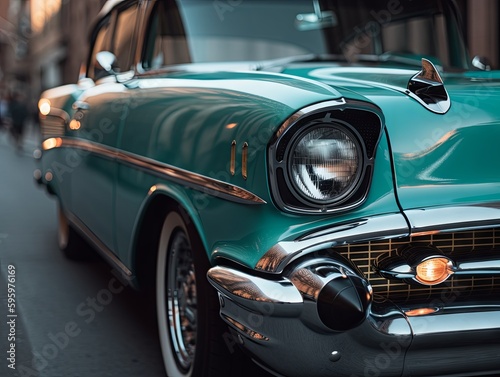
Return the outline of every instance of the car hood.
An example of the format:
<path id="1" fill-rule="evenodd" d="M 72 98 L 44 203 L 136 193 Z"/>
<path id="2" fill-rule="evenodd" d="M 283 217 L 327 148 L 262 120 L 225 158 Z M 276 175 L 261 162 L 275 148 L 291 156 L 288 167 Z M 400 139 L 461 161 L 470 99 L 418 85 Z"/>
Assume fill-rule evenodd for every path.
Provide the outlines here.
<path id="1" fill-rule="evenodd" d="M 440 206 L 462 206 L 490 202 L 500 202 L 500 107 L 500 72 L 475 72 L 443 75 L 444 84 L 451 100 L 451 108 L 444 114 L 438 114 L 431 111 L 405 93 L 408 82 L 420 69 L 343 66 L 323 67 L 299 67 L 286 69 L 284 73 L 315 79 L 332 86 L 348 98 L 369 100 L 382 109 L 385 119 L 386 132 L 391 150 L 378 152 L 392 155 L 394 174 L 388 173 L 385 179 L 393 179 L 402 209 L 419 209 Z"/>

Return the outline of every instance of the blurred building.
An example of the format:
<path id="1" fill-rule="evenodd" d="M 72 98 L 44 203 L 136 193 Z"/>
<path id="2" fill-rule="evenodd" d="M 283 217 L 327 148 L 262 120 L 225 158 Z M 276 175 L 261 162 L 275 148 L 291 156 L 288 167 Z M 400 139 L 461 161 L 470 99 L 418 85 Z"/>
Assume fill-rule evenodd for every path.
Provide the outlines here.
<path id="1" fill-rule="evenodd" d="M 87 53 L 87 45 L 89 30 L 93 20 L 106 0 L 29 0 L 30 5 L 29 9 L 31 22 L 30 57 L 31 64 L 30 71 L 31 84 L 34 91 L 39 91 L 65 83 L 77 82 L 80 66 Z"/>
<path id="2" fill-rule="evenodd" d="M 0 94 L 17 90 L 23 91 L 34 102 L 42 90 L 66 83 L 73 83 L 77 80 L 80 66 L 86 55 L 89 30 L 93 20 L 106 0 L 0 0 Z M 499 41 L 500 27 L 498 21 L 500 17 L 500 7 L 497 0 L 456 0 L 462 16 L 465 36 L 468 41 L 471 56 L 478 55 L 488 57 L 495 68 L 499 68 Z"/>
<path id="3" fill-rule="evenodd" d="M 0 0 L 0 92 L 22 91 L 34 101 L 39 95 L 41 91 L 64 83 L 75 82 L 78 78 L 80 66 L 85 57 L 89 30 L 93 20 L 106 0 Z"/>
<path id="4" fill-rule="evenodd" d="M 18 86 L 24 82 L 28 82 L 26 67 L 25 65 L 28 53 L 29 29 L 29 18 L 24 10 L 27 4 L 23 1 L 19 0 L 12 0 L 8 1 L 0 1 L 0 95 L 10 93 L 15 90 L 23 90 Z"/>
<path id="5" fill-rule="evenodd" d="M 498 0 L 456 0 L 461 12 L 465 35 L 469 48 L 469 52 L 472 57 L 477 56 L 487 57 L 491 62 L 494 69 L 500 69 L 500 57 L 499 53 L 500 47 L 500 26 L 499 22 L 500 16 L 500 6 Z"/>

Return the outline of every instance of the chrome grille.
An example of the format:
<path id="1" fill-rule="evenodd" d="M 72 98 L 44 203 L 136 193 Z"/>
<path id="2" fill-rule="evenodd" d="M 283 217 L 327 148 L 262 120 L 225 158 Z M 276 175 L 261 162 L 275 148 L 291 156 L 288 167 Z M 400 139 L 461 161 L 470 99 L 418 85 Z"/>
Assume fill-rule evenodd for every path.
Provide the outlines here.
<path id="1" fill-rule="evenodd" d="M 334 250 L 350 260 L 361 270 L 372 286 L 375 294 L 401 298 L 412 298 L 416 296 L 429 296 L 434 293 L 443 292 L 443 288 L 452 289 L 464 294 L 479 290 L 486 291 L 500 288 L 500 277 L 482 277 L 459 276 L 452 277 L 442 284 L 430 287 L 381 278 L 372 268 L 372 264 L 379 256 L 383 256 L 409 243 L 415 243 L 433 245 L 452 258 L 461 253 L 480 253 L 486 257 L 490 253 L 494 253 L 492 249 L 500 247 L 500 229 L 481 230 L 431 234 L 401 239 L 393 239 L 356 244 L 351 244 L 334 248 Z"/>
<path id="2" fill-rule="evenodd" d="M 57 137 L 64 136 L 66 125 L 65 120 L 61 117 L 49 115 L 42 119 L 41 120 L 41 128 L 42 140 L 46 139 L 50 137 Z"/>

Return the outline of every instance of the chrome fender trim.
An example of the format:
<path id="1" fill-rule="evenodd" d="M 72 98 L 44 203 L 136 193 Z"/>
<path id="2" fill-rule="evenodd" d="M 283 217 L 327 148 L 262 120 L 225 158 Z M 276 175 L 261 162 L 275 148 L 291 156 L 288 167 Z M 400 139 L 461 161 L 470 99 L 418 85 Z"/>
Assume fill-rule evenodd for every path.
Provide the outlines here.
<path id="1" fill-rule="evenodd" d="M 437 208 L 404 210 L 404 215 L 400 213 L 390 214 L 362 219 L 345 224 L 335 226 L 306 235 L 294 240 L 279 242 L 269 249 L 256 264 L 255 270 L 279 275 L 290 262 L 307 253 L 352 242 L 359 242 L 424 235 L 430 233 L 448 232 L 484 228 L 500 227 L 500 201 L 488 204 L 478 205 L 471 205 Z"/>
<path id="2" fill-rule="evenodd" d="M 403 215 L 396 213 L 358 220 L 352 223 L 336 226 L 304 236 L 296 240 L 279 242 L 266 252 L 256 265 L 255 270 L 279 275 L 290 262 L 307 253 L 356 241 L 361 242 L 363 241 L 405 237 L 409 235 L 409 227 Z"/>
<path id="3" fill-rule="evenodd" d="M 365 375 L 367 368 L 390 357 L 391 362 L 384 371 L 384 376 L 427 375 L 429 368 L 440 368 L 453 359 L 461 366 L 453 370 L 472 368 L 469 356 L 473 355 L 483 360 L 490 370 L 493 364 L 498 365 L 497 356 L 500 349 L 497 340 L 500 333 L 500 307 L 493 297 L 451 297 L 438 294 L 421 302 L 398 306 L 389 301 L 373 301 L 366 314 L 366 318 L 357 326 L 341 331 L 322 326 L 317 315 L 318 304 L 314 290 L 301 289 L 301 300 L 288 278 L 269 274 L 268 279 L 227 267 L 214 267 L 208 272 L 209 280 L 219 291 L 221 317 L 228 324 L 235 341 L 249 351 L 259 362 L 284 375 L 295 377 L 310 375 L 325 377 L 336 375 L 342 376 Z M 285 273 L 292 276 L 305 268 L 311 272 L 316 264 L 325 262 L 323 258 L 312 258 L 288 267 Z M 315 276 L 310 286 L 323 285 L 321 277 Z M 285 365 L 281 361 L 291 354 L 295 355 Z M 437 352 L 446 358 L 432 357 Z M 302 281 L 310 280 L 309 272 Z M 428 361 L 422 365 L 422 356 Z M 454 344 L 463 345 L 457 349 Z M 474 375 L 469 372 L 463 375 Z"/>
<path id="4" fill-rule="evenodd" d="M 42 144 L 43 151 L 46 151 L 57 148 L 71 148 L 83 150 L 100 156 L 109 159 L 114 160 L 176 183 L 213 196 L 238 203 L 245 204 L 259 205 L 266 204 L 266 201 L 255 194 L 243 188 L 209 177 L 182 169 L 159 161 L 88 140 L 64 137 L 57 137 L 44 140 Z"/>
<path id="5" fill-rule="evenodd" d="M 220 293 L 222 313 L 224 313 L 225 298 L 237 304 L 250 312 L 258 313 L 269 316 L 288 317 L 297 317 L 314 327 L 325 330 L 346 331 L 358 326 L 367 318 L 373 298 L 371 286 L 365 279 L 349 267 L 348 261 L 327 257 L 306 259 L 288 270 L 283 276 L 275 280 L 273 275 L 268 279 L 226 267 L 217 266 L 210 269 L 207 274 L 208 280 Z M 241 324 L 237 319 L 228 314 L 222 315 L 231 325 Z M 240 329 L 249 327 L 242 325 L 236 327 Z"/>
<path id="6" fill-rule="evenodd" d="M 444 232 L 449 232 L 461 230 L 500 227 L 500 202 L 493 202 L 491 203 L 476 205 L 467 205 L 437 208 L 430 208 L 406 210 L 405 213 L 411 226 L 411 232 L 413 236 L 424 234 L 431 232 L 435 233 Z"/>
<path id="7" fill-rule="evenodd" d="M 298 316 L 302 309 L 303 298 L 290 280 L 283 278 L 276 280 L 270 280 L 255 276 L 226 267 L 217 266 L 210 269 L 207 274 L 209 282 L 222 294 L 242 306 L 251 311 L 256 311 L 262 313 L 269 313 L 271 305 L 273 313 L 288 316 Z"/>
<path id="8" fill-rule="evenodd" d="M 130 269 L 95 235 L 91 231 L 77 216 L 70 212 L 64 212 L 70 222 L 76 229 L 95 249 L 104 259 L 108 264 L 112 266 L 117 273 L 116 275 L 125 285 L 131 284 L 135 287 L 135 279 L 136 277 Z"/>

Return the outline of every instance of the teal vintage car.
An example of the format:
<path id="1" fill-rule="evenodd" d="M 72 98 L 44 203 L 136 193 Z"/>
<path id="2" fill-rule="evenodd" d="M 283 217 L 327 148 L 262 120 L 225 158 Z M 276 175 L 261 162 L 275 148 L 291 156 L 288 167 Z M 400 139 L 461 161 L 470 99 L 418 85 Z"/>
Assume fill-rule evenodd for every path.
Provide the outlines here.
<path id="1" fill-rule="evenodd" d="M 44 91 L 39 104 L 43 140 L 36 178 L 58 201 L 60 247 L 69 258 L 82 258 L 89 242 L 131 284 L 156 298 L 161 345 L 167 376 L 239 376 L 248 366 L 242 356 L 278 376 L 459 376 L 498 375 L 500 371 L 500 75 L 482 58 L 469 58 L 462 36 L 460 17 L 452 0 L 298 0 L 107 1 L 91 32 L 89 53 L 77 83 Z"/>

